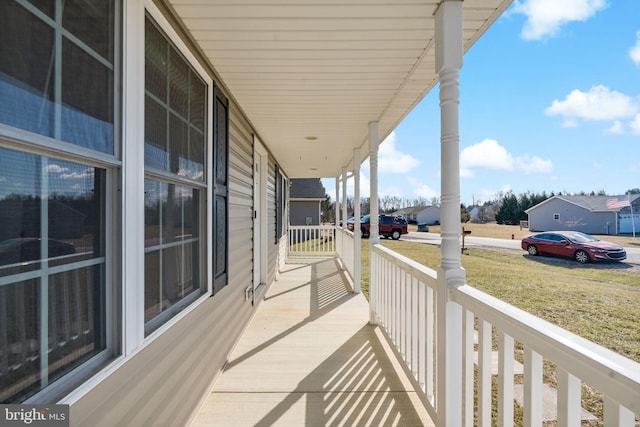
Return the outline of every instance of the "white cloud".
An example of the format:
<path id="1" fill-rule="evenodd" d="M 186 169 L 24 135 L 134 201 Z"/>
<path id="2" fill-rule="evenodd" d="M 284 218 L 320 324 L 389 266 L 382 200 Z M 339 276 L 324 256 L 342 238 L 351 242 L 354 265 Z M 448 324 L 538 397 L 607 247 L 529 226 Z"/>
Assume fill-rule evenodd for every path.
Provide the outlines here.
<path id="1" fill-rule="evenodd" d="M 370 191 L 370 181 L 368 177 L 364 175 L 361 170 L 360 175 L 360 198 L 369 197 Z M 355 181 L 353 176 L 347 179 L 347 196 L 354 196 L 354 185 Z M 340 189 L 342 193 L 342 185 Z M 334 189 L 334 195 L 335 193 L 335 187 Z"/>
<path id="2" fill-rule="evenodd" d="M 616 120 L 609 129 L 606 129 L 605 132 L 607 134 L 624 134 L 624 126 L 621 122 Z"/>
<path id="3" fill-rule="evenodd" d="M 404 174 L 418 167 L 420 163 L 417 159 L 408 154 L 397 151 L 395 146 L 396 140 L 395 132 L 393 132 L 379 145 L 378 158 L 378 168 L 379 172 L 394 173 Z"/>
<path id="4" fill-rule="evenodd" d="M 616 120 L 622 118 L 633 116 L 638 110 L 638 106 L 633 102 L 632 98 L 617 91 L 613 91 L 602 85 L 592 87 L 588 92 L 583 92 L 577 89 L 568 94 L 563 101 L 555 100 L 552 102 L 551 106 L 545 109 L 545 114 L 562 116 L 565 120 L 571 122 L 575 119 L 594 120 Z"/>
<path id="5" fill-rule="evenodd" d="M 530 157 L 526 153 L 525 155 L 515 159 L 515 167 L 526 174 L 541 173 L 549 174 L 553 169 L 553 164 L 551 160 L 545 160 L 540 158 L 536 156 Z"/>
<path id="6" fill-rule="evenodd" d="M 423 197 L 427 199 L 430 199 L 435 197 L 438 198 L 440 197 L 440 193 L 432 188 L 428 185 L 414 178 L 409 177 L 408 180 L 410 184 L 415 196 L 419 197 Z"/>
<path id="7" fill-rule="evenodd" d="M 553 168 L 553 164 L 551 160 L 546 160 L 536 156 L 531 157 L 527 154 L 517 157 L 515 157 L 496 141 L 491 139 L 487 139 L 477 144 L 472 145 L 462 150 L 460 157 L 460 172 L 462 177 L 474 177 L 472 169 L 476 168 L 487 169 L 513 171 L 517 170 L 526 174 L 539 173 L 550 173 Z"/>
<path id="8" fill-rule="evenodd" d="M 591 17 L 596 13 L 606 7 L 606 0 L 523 0 L 514 2 L 514 12 L 526 15 L 527 21 L 524 26 L 521 33 L 522 38 L 528 40 L 538 40 L 547 37 L 551 37 L 557 34 L 562 25 L 575 21 L 585 21 Z"/>
<path id="9" fill-rule="evenodd" d="M 629 55 L 632 60 L 636 65 L 640 66 L 640 31 L 637 31 L 636 34 L 637 40 L 635 45 L 630 49 L 629 54 Z"/>
<path id="10" fill-rule="evenodd" d="M 513 159 L 510 153 L 503 147 L 498 144 L 495 140 L 486 139 L 478 144 L 472 145 L 463 149 L 460 156 L 460 163 L 461 175 L 467 177 L 473 177 L 473 172 L 469 169 L 476 168 L 513 170 Z"/>
<path id="11" fill-rule="evenodd" d="M 68 168 L 64 168 L 57 164 L 50 164 L 46 166 L 45 171 L 51 173 L 63 173 L 69 171 L 69 169 Z"/>
<path id="12" fill-rule="evenodd" d="M 637 114 L 632 122 L 630 123 L 630 127 L 634 135 L 640 135 L 640 114 Z"/>

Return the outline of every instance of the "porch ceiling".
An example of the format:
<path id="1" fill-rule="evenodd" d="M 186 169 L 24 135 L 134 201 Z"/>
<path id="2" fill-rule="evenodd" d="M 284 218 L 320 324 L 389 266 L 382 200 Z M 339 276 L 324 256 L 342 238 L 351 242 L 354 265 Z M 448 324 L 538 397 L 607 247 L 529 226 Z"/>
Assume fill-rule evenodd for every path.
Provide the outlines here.
<path id="1" fill-rule="evenodd" d="M 367 147 L 368 122 L 378 121 L 382 141 L 436 84 L 439 79 L 435 71 L 434 14 L 440 0 L 167 0 L 255 128 L 259 137 L 274 155 L 289 178 L 338 177 L 343 166 L 352 167 L 353 148 Z M 463 4 L 465 52 L 509 5 L 512 0 L 465 0 Z"/>

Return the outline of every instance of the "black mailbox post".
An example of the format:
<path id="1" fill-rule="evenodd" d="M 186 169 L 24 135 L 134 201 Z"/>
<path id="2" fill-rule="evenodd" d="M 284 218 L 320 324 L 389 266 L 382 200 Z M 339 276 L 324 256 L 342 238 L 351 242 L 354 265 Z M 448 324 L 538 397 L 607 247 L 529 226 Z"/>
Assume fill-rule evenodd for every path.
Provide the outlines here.
<path id="1" fill-rule="evenodd" d="M 461 252 L 464 252 L 465 246 L 465 236 L 469 234 L 471 234 L 471 230 L 465 230 L 464 226 L 463 228 L 462 226 L 462 243 Z"/>

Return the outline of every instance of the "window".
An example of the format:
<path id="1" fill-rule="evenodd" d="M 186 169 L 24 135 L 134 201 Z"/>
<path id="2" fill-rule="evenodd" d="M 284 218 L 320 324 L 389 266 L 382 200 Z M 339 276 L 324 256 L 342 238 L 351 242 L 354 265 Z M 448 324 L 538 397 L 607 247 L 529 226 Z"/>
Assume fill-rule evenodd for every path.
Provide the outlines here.
<path id="1" fill-rule="evenodd" d="M 5 402 L 21 402 L 105 348 L 105 256 L 104 252 L 105 222 L 105 170 L 76 163 L 0 148 L 0 168 L 3 184 L 0 188 L 0 401 Z"/>
<path id="2" fill-rule="evenodd" d="M 114 95 L 114 41 L 115 1 L 95 1 L 89 7 L 81 0 L 52 0 L 45 2 L 33 2 L 40 6 L 24 1 L 2 1 L 0 8 L 0 104 L 0 122 L 18 128 L 110 154 L 114 154 Z"/>
<path id="3" fill-rule="evenodd" d="M 118 95 L 114 90 L 115 70 L 114 62 L 119 53 L 114 41 L 117 27 L 115 0 L 92 2 L 92 8 L 80 0 L 0 1 L 0 123 L 13 127 L 12 139 L 22 138 L 20 146 L 8 145 L 0 133 L 0 402 L 13 403 L 63 393 L 66 381 L 56 381 L 72 371 L 85 375 L 108 356 L 107 348 L 109 323 L 107 308 L 108 287 L 106 279 L 107 181 L 115 164 L 115 101 Z M 46 156 L 39 148 L 45 144 L 53 149 Z"/>
<path id="4" fill-rule="evenodd" d="M 554 213 L 553 216 L 553 220 L 557 221 L 560 220 L 560 214 L 558 213 Z"/>
<path id="5" fill-rule="evenodd" d="M 206 178 L 205 169 L 206 147 L 206 103 L 207 85 L 152 21 L 147 17 L 145 32 L 146 53 L 145 70 L 145 224 L 145 334 L 150 333 L 203 293 L 206 288 L 204 259 L 206 243 L 205 213 Z"/>

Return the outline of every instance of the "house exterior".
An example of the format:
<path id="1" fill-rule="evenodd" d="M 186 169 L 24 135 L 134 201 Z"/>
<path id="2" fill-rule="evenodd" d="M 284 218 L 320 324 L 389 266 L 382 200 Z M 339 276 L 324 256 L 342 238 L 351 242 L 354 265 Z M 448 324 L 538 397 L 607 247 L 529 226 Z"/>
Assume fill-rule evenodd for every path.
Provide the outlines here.
<path id="1" fill-rule="evenodd" d="M 325 200 L 326 196 L 325 190 L 319 178 L 304 178 L 300 179 L 291 179 L 289 191 L 289 225 L 319 225 L 321 222 L 321 202 Z"/>
<path id="2" fill-rule="evenodd" d="M 632 233 L 633 224 L 629 202 L 634 208 L 634 213 L 640 212 L 640 195 L 622 196 L 554 196 L 525 211 L 528 216 L 529 231 L 572 230 L 595 234 L 615 234 Z"/>
<path id="3" fill-rule="evenodd" d="M 392 214 L 395 215 L 404 217 L 411 223 L 433 225 L 440 222 L 440 208 L 437 206 L 416 206 L 414 207 L 410 207 L 402 208 Z"/>
<path id="4" fill-rule="evenodd" d="M 227 358 L 286 259 L 291 178 L 334 177 L 344 196 L 349 173 L 355 180 L 355 200 L 359 200 L 359 172 L 363 158 L 370 157 L 372 212 L 377 210 L 377 146 L 430 90 L 440 83 L 442 135 L 442 265 L 438 271 L 438 288 L 457 293 L 468 289 L 460 262 L 458 80 L 463 55 L 512 2 L 508 0 L 452 0 L 402 3 L 362 2 L 344 4 L 266 1 L 257 3 L 177 0 L 107 0 L 85 3 L 67 0 L 38 1 L 0 1 L 0 203 L 11 203 L 14 221 L 0 223 L 3 239 L 41 238 L 38 259 L 0 265 L 0 397 L 3 403 L 68 404 L 71 426 L 187 425 L 227 362 Z M 438 359 L 438 401 L 438 425 L 461 425 L 461 344 L 453 342 L 463 334 L 460 302 L 444 295 L 438 310 L 438 339 L 446 344 L 446 356 Z M 360 291 L 360 240 L 357 232 L 348 252 L 355 292 Z M 55 237 L 76 247 L 73 254 L 51 256 L 47 240 Z M 613 396 L 632 409 L 637 397 L 626 388 Z M 371 242 L 376 243 L 377 224 L 373 218 Z M 82 225 L 71 228 L 69 218 Z M 361 216 L 356 202 L 356 222 Z"/>

